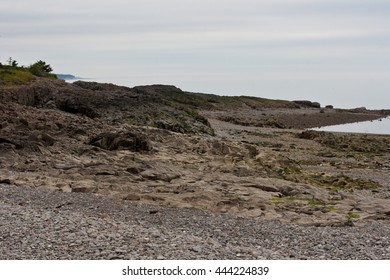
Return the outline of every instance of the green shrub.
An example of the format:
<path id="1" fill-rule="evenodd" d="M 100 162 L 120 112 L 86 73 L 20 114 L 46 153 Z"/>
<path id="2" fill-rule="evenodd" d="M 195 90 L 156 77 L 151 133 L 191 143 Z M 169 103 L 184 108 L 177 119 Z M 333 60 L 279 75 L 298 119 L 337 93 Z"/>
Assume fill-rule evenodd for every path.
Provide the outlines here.
<path id="1" fill-rule="evenodd" d="M 40 60 L 30 66 L 26 69 L 34 75 L 40 77 L 56 78 L 56 75 L 52 74 L 50 74 L 53 70 L 50 65 L 45 62 L 41 60 Z"/>

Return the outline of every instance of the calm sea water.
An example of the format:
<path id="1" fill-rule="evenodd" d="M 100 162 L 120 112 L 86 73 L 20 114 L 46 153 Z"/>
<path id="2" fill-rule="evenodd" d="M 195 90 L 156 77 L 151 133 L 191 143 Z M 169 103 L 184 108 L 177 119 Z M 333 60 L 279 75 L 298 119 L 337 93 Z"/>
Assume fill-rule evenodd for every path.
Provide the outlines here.
<path id="1" fill-rule="evenodd" d="M 314 130 L 322 131 L 335 132 L 347 132 L 358 133 L 381 134 L 386 134 L 390 135 L 390 117 L 389 117 L 378 120 L 372 121 L 370 121 L 360 122 L 348 124 L 329 126 L 317 128 L 314 128 Z"/>

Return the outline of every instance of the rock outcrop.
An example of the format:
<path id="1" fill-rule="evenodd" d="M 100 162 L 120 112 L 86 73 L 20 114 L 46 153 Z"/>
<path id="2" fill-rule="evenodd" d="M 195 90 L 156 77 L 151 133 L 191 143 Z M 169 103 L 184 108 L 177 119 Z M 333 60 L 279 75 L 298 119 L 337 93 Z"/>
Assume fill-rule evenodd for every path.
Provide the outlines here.
<path id="1" fill-rule="evenodd" d="M 186 93 L 175 87 L 158 85 L 131 88 L 87 82 L 68 83 L 38 78 L 31 83 L 11 88 L 0 88 L 0 183 L 50 189 L 66 192 L 96 193 L 119 199 L 172 207 L 197 208 L 216 213 L 228 213 L 232 215 L 273 219 L 307 225 L 328 226 L 348 226 L 372 220 L 390 220 L 389 136 L 362 136 L 291 130 L 285 128 L 305 126 L 308 119 L 327 120 L 337 119 L 340 112 L 330 109 L 321 115 L 316 108 L 298 109 L 290 102 L 283 102 L 278 110 L 276 102 L 241 97 L 236 99 Z M 377 116 L 375 112 L 341 112 L 346 119 L 351 115 L 369 119 Z M 259 107 L 265 103 L 268 107 Z"/>
<path id="2" fill-rule="evenodd" d="M 111 84 L 100 84 L 93 82 L 84 82 L 80 81 L 70 84 L 60 80 L 37 79 L 27 85 L 21 86 L 14 90 L 4 92 L 3 94 L 7 100 L 16 102 L 22 105 L 45 109 L 58 109 L 62 111 L 78 115 L 82 115 L 92 119 L 96 118 L 100 118 L 106 121 L 125 123 L 136 125 L 146 125 L 158 127 L 182 133 L 205 134 L 212 134 L 213 132 L 207 120 L 197 113 L 196 110 L 192 110 L 186 106 L 182 106 L 173 100 L 169 99 L 169 94 L 173 93 L 177 95 L 186 94 L 179 89 L 172 86 L 150 86 L 131 88 L 124 87 Z"/>

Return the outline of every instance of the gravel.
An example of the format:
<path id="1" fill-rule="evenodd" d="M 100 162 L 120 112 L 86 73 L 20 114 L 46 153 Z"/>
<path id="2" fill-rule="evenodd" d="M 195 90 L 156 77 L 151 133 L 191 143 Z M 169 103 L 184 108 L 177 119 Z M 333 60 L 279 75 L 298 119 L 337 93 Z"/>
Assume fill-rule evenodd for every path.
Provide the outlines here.
<path id="1" fill-rule="evenodd" d="M 285 224 L 280 221 L 238 217 L 226 215 L 216 215 L 198 210 L 169 208 L 113 199 L 106 197 L 80 193 L 66 193 L 44 189 L 31 188 L 0 184 L 0 259 L 130 259 L 390 259 L 390 223 L 386 221 L 373 221 L 361 226 L 327 227 L 298 226 L 293 224 Z"/>

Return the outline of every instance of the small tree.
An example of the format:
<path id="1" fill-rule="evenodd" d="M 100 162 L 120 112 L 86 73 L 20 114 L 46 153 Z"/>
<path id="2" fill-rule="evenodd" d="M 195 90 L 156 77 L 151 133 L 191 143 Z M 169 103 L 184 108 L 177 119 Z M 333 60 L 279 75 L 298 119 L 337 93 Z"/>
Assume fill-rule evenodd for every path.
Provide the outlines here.
<path id="1" fill-rule="evenodd" d="M 12 67 L 17 67 L 18 64 L 16 60 L 12 59 L 12 57 L 9 57 L 8 61 L 8 65 Z"/>
<path id="2" fill-rule="evenodd" d="M 43 77 L 48 76 L 49 73 L 53 71 L 53 70 L 50 65 L 45 62 L 41 60 L 40 60 L 35 63 L 29 66 L 28 69 L 33 75 L 39 76 Z"/>

